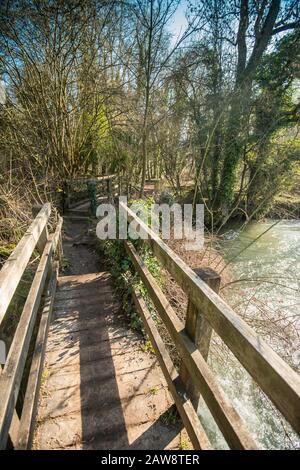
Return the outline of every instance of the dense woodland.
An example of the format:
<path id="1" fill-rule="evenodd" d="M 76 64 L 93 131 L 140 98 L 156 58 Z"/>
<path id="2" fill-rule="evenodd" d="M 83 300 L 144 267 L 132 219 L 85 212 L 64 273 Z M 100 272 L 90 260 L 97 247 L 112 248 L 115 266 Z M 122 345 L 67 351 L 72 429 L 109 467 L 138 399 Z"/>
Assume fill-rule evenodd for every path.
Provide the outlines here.
<path id="1" fill-rule="evenodd" d="M 121 177 L 124 191 L 138 190 L 142 198 L 147 179 L 160 179 L 175 196 L 185 196 L 195 203 L 204 200 L 211 222 L 215 225 L 237 215 L 249 219 L 264 216 L 284 187 L 293 189 L 299 170 L 299 97 L 300 5 L 297 0 L 192 0 L 185 2 L 178 0 L 85 0 L 0 0 L 0 75 L 2 79 L 0 114 L 0 208 L 2 237 L 9 236 L 10 219 L 24 221 L 24 205 L 33 201 L 58 200 L 66 180 L 84 174 L 98 175 L 116 173 Z M 178 31 L 171 26 L 178 7 L 186 10 L 184 26 Z"/>
<path id="2" fill-rule="evenodd" d="M 280 243 L 270 247 L 269 258 L 263 258 L 266 244 L 244 261 L 243 273 L 230 273 L 234 260 L 277 225 L 283 217 L 279 209 L 296 205 L 296 217 L 300 220 L 300 0 L 0 0 L 0 268 L 12 252 L 28 227 L 33 204 L 53 203 L 49 226 L 57 226 L 57 212 L 63 212 L 67 189 L 77 177 L 113 175 L 121 193 L 133 200 L 141 199 L 148 210 L 154 198 L 161 202 L 204 203 L 207 234 L 204 250 L 188 253 L 182 249 L 182 241 L 168 240 L 169 245 L 192 269 L 210 266 L 221 276 L 222 284 L 219 292 L 241 317 L 295 370 L 299 370 L 299 314 L 298 238 L 286 235 L 279 253 Z M 91 235 L 98 221 L 89 216 L 95 214 L 96 194 L 84 217 L 88 224 L 78 233 L 65 233 L 70 252 L 59 252 L 61 273 L 72 276 L 86 257 L 95 259 L 112 273 L 117 295 L 122 297 L 122 309 L 132 329 L 144 332 L 141 319 L 132 301 L 132 290 L 136 288 L 145 300 L 178 369 L 182 360 L 157 314 L 148 292 L 119 241 L 96 242 Z M 217 335 L 213 332 L 209 362 L 229 396 L 232 390 L 248 410 L 248 422 L 265 448 L 299 448 L 299 440 L 259 389 L 253 383 Z M 148 247 L 143 247 L 143 262 L 184 324 L 191 298 L 162 267 Z M 39 254 L 35 249 L 7 310 L 9 314 L 0 329 L 1 336 L 10 348 L 37 266 Z M 276 218 L 258 234 L 245 234 L 246 243 L 224 254 L 231 230 L 237 220 L 239 230 L 248 222 L 266 217 Z M 25 370 L 17 405 L 18 411 L 23 405 L 23 391 L 29 369 Z M 145 334 L 145 352 L 154 352 L 151 342 Z M 269 271 L 260 270 L 256 258 L 268 265 Z M 287 212 L 283 218 L 295 215 Z M 270 440 L 268 426 L 272 431 Z"/>

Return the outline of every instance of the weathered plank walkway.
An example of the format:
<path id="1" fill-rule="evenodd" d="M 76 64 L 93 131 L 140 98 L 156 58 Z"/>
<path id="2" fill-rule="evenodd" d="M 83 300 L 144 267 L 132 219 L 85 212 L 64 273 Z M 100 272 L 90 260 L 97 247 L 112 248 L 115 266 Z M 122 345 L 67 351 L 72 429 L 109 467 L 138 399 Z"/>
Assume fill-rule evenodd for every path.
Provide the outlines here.
<path id="1" fill-rule="evenodd" d="M 167 415 L 173 402 L 166 385 L 164 377 L 155 357 L 145 352 L 142 347 L 141 338 L 129 329 L 116 294 L 111 276 L 99 265 L 98 256 L 89 245 L 87 234 L 87 225 L 82 221 L 69 221 L 65 231 L 64 242 L 64 252 L 70 263 L 70 275 L 59 277 L 52 321 L 47 344 L 46 357 L 34 444 L 36 449 L 159 449 L 180 447 L 180 440 L 186 439 L 185 430 L 182 438 L 181 424 L 171 425 L 164 422 L 163 417 Z"/>

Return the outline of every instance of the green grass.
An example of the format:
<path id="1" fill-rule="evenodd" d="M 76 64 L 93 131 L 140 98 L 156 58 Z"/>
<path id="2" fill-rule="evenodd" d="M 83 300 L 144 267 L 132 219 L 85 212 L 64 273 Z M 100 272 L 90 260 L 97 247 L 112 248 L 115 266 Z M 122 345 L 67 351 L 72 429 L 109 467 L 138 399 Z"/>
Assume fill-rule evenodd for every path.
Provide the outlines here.
<path id="1" fill-rule="evenodd" d="M 166 425 L 173 425 L 177 424 L 180 420 L 180 418 L 177 409 L 175 405 L 174 405 L 170 407 L 161 417 L 162 422 Z"/>
<path id="2" fill-rule="evenodd" d="M 3 245 L 0 246 L 0 266 L 3 264 L 10 255 L 15 248 L 17 244 L 11 243 Z"/>

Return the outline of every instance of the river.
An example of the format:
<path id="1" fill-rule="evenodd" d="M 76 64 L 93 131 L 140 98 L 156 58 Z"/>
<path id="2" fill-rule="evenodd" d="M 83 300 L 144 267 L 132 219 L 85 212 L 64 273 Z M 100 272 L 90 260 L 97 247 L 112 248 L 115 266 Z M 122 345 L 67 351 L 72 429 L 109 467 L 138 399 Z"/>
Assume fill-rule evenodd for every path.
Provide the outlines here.
<path id="1" fill-rule="evenodd" d="M 222 252 L 226 267 L 222 273 L 226 283 L 222 290 L 222 294 L 230 305 L 261 335 L 271 347 L 295 369 L 299 371 L 300 347 L 299 339 L 300 325 L 299 307 L 300 303 L 300 221 L 268 221 L 262 222 L 251 222 L 242 230 L 232 228 L 223 233 L 218 248 Z M 248 428 L 256 439 L 260 447 L 267 449 L 275 449 L 300 448 L 299 438 L 292 431 L 280 414 L 254 383 L 252 379 L 222 343 L 219 338 L 215 337 L 212 346 L 210 361 L 223 388 L 247 423 Z M 214 425 L 208 411 L 203 404 L 200 404 L 199 413 L 210 437 L 218 449 L 227 447 Z"/>

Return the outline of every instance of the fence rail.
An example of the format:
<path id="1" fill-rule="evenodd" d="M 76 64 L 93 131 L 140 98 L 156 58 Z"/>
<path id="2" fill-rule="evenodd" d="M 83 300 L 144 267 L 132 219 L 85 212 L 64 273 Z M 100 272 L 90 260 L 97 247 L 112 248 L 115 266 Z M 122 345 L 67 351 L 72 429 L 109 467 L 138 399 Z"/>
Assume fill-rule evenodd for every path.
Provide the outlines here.
<path id="1" fill-rule="evenodd" d="M 217 383 L 215 378 L 205 361 L 205 350 L 207 346 L 207 328 L 203 328 L 203 321 L 209 325 L 216 332 L 237 358 L 264 392 L 271 400 L 291 425 L 296 432 L 300 433 L 300 379 L 297 373 L 272 350 L 259 335 L 242 320 L 210 286 L 202 279 L 178 256 L 130 209 L 124 203 L 120 202 L 122 210 L 126 212 L 129 221 L 134 220 L 147 237 L 144 241 L 150 245 L 154 254 L 178 283 L 189 297 L 189 311 L 192 304 L 193 326 L 201 332 L 196 343 L 189 324 L 185 325 L 179 320 L 165 296 L 146 267 L 143 261 L 131 243 L 125 242 L 126 249 L 137 272 L 146 287 L 152 301 L 169 332 L 180 354 L 184 366 L 188 373 L 188 377 L 181 373 L 181 378 L 186 377 L 186 389 L 191 392 L 187 382 L 192 382 L 195 388 L 205 401 L 228 444 L 232 448 L 255 448 L 256 444 L 247 431 L 243 422 Z M 146 328 L 149 328 L 146 314 L 142 315 Z M 188 313 L 187 323 L 191 321 L 191 313 Z M 190 399 L 194 399 L 190 392 Z"/>
<path id="2" fill-rule="evenodd" d="M 65 181 L 63 192 L 63 211 L 65 212 L 71 209 L 76 209 L 78 206 L 88 202 L 93 202 L 93 200 L 101 202 L 101 200 L 106 199 L 112 201 L 115 195 L 119 193 L 119 181 L 116 187 L 115 183 L 118 179 L 116 174 L 112 174 L 110 175 L 85 177 L 87 176 L 81 176 Z M 89 190 L 92 184 L 94 194 L 89 194 Z M 76 193 L 76 187 L 81 186 L 81 191 Z M 78 200 L 74 199 L 74 196 L 77 196 Z M 83 184 L 85 188 L 83 190 Z"/>
<path id="3" fill-rule="evenodd" d="M 10 347 L 6 361 L 0 376 L 0 448 L 5 449 L 9 434 L 15 448 L 27 448 L 31 440 L 39 387 L 42 370 L 45 340 L 47 336 L 48 327 L 51 314 L 56 282 L 56 268 L 53 263 L 54 256 L 57 250 L 61 255 L 61 235 L 62 219 L 59 218 L 54 234 L 48 235 L 47 225 L 51 212 L 51 204 L 45 204 L 39 211 L 29 228 L 0 271 L 0 326 L 4 319 L 9 305 L 35 249 L 41 252 L 39 263 L 36 271 L 22 312 Z M 39 327 L 37 335 L 25 397 L 20 420 L 15 409 L 18 397 L 34 329 L 37 325 Z M 42 303 L 42 297 L 46 293 L 46 299 L 40 318 L 38 313 Z M 39 318 L 39 325 L 36 324 Z"/>

